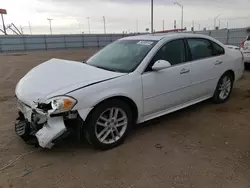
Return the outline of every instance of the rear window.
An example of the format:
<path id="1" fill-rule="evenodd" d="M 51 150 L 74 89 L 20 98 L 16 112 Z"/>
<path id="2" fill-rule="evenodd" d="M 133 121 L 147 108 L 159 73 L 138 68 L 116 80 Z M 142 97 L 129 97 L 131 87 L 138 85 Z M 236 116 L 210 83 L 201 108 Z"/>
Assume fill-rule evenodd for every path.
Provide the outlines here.
<path id="1" fill-rule="evenodd" d="M 192 39 L 187 39 L 187 42 L 191 53 L 192 59 L 192 60 L 196 60 L 205 58 L 212 57 L 214 55 L 213 52 L 213 48 L 211 44 L 207 39 L 199 38 L 190 38 Z"/>
<path id="2" fill-rule="evenodd" d="M 213 49 L 213 55 L 216 56 L 217 56 L 225 54 L 224 48 L 217 44 L 217 43 L 210 41 L 212 43 Z"/>

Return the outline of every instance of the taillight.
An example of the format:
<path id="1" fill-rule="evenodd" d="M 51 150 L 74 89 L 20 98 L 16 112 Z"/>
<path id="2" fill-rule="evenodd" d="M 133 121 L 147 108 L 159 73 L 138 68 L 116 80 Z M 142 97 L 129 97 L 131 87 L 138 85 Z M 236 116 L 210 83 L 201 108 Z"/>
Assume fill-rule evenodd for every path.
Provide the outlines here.
<path id="1" fill-rule="evenodd" d="M 241 42 L 241 47 L 244 48 L 244 44 L 246 40 L 245 40 Z"/>

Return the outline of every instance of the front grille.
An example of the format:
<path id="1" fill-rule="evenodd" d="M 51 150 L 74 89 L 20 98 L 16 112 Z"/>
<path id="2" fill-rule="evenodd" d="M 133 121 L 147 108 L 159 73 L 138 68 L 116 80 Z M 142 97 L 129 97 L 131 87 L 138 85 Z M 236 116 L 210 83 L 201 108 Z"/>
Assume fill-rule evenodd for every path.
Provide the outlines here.
<path id="1" fill-rule="evenodd" d="M 15 131 L 17 135 L 22 136 L 24 135 L 26 131 L 26 128 L 27 124 L 26 126 L 27 122 L 25 121 L 20 121 L 16 123 L 15 126 Z"/>

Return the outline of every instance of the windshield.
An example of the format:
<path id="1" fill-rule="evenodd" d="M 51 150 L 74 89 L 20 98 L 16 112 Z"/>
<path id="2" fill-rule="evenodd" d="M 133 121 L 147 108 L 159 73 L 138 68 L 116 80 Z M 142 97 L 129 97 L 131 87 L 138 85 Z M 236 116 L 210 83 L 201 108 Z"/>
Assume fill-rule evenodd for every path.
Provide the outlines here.
<path id="1" fill-rule="evenodd" d="M 119 40 L 109 45 L 103 49 L 95 55 L 89 59 L 86 63 L 93 66 L 107 70 L 118 72 L 131 72 L 137 68 L 137 67 L 141 62 L 147 54 L 153 47 L 155 45 L 156 41 L 151 41 L 131 40 Z"/>
<path id="2" fill-rule="evenodd" d="M 248 36 L 247 38 L 248 42 L 250 40 L 250 36 Z"/>

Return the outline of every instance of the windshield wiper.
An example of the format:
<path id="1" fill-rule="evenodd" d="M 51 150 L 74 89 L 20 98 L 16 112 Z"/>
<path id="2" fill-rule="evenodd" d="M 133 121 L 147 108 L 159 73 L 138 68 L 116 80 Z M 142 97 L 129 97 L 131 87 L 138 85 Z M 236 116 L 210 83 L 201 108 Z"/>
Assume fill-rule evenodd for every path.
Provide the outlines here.
<path id="1" fill-rule="evenodd" d="M 126 71 L 122 71 L 117 69 L 113 69 L 109 68 L 96 65 L 94 65 L 86 63 L 87 65 L 101 69 L 113 72 L 124 73 L 129 73 Z"/>
<path id="2" fill-rule="evenodd" d="M 109 71 L 114 72 L 119 72 L 120 74 L 121 71 L 116 70 L 104 67 L 100 66 L 92 65 L 93 66 L 97 68 L 98 68 Z"/>

